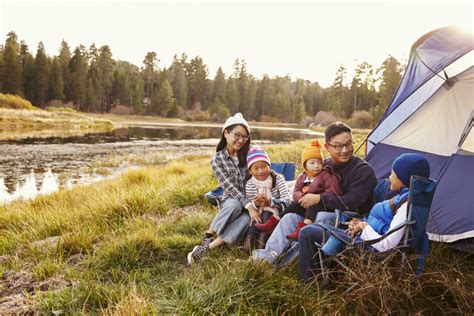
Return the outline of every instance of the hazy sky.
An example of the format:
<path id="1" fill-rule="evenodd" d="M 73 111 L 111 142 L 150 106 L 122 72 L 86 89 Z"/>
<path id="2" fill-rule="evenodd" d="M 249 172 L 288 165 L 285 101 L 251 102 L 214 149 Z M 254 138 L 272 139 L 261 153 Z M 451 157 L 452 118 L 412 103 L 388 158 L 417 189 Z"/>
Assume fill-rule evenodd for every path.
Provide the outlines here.
<path id="1" fill-rule="evenodd" d="M 221 1 L 217 2 L 179 1 L 168 2 L 162 1 L 20 1 L 0 0 L 1 32 L 0 42 L 4 43 L 8 32 L 13 30 L 20 40 L 25 40 L 34 55 L 39 41 L 43 42 L 49 56 L 57 55 L 62 38 L 67 41 L 72 50 L 79 44 L 89 47 L 93 42 L 98 47 L 106 44 L 111 47 L 114 59 L 126 60 L 141 67 L 146 52 L 155 51 L 160 59 L 159 67 L 169 66 L 174 54 L 186 53 L 190 58 L 200 55 L 209 68 L 209 75 L 211 79 L 220 65 L 229 76 L 235 58 L 246 59 L 248 72 L 261 79 L 263 74 L 284 76 L 288 74 L 293 78 L 301 78 L 320 83 L 324 87 L 330 86 L 341 63 L 348 69 L 348 76 L 358 62 L 366 61 L 378 68 L 390 54 L 402 61 L 406 62 L 411 44 L 424 34 L 434 29 L 449 25 L 457 25 L 472 32 L 473 8 L 471 1 L 452 0 L 448 1 L 306 1 L 293 3 L 288 1 L 262 1 L 257 3 L 246 1 Z"/>

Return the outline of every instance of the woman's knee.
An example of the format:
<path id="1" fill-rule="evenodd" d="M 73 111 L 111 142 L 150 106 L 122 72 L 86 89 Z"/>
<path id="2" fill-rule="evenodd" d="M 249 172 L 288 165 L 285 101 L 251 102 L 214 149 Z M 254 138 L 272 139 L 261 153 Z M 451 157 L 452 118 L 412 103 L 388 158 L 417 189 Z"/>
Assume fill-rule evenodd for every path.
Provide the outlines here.
<path id="1" fill-rule="evenodd" d="M 225 208 L 235 210 L 240 210 L 242 209 L 242 205 L 240 201 L 236 199 L 230 198 L 229 198 L 222 204 L 222 208 Z"/>

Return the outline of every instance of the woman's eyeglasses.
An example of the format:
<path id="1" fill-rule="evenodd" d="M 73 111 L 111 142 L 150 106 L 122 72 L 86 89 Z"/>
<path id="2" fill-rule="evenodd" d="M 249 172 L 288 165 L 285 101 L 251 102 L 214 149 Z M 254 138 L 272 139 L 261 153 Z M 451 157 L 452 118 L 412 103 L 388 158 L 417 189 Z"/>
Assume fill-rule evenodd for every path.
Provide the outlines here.
<path id="1" fill-rule="evenodd" d="M 238 140 L 243 139 L 245 141 L 247 141 L 249 139 L 249 135 L 244 135 L 238 132 L 234 132 L 233 134 L 232 132 L 234 139 Z"/>

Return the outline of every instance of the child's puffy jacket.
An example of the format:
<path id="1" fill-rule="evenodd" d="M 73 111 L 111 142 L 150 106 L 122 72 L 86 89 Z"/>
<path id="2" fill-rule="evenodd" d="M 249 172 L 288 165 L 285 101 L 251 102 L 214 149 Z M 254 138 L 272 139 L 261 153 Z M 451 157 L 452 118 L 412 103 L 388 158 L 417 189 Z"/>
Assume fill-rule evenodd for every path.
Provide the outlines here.
<path id="1" fill-rule="evenodd" d="M 375 231 L 381 235 L 386 233 L 394 216 L 394 212 L 390 206 L 390 200 L 385 200 L 374 205 L 370 212 L 368 217 L 367 222 Z M 408 188 L 403 188 L 400 194 L 393 198 L 395 209 L 401 201 L 403 201 L 408 194 Z"/>

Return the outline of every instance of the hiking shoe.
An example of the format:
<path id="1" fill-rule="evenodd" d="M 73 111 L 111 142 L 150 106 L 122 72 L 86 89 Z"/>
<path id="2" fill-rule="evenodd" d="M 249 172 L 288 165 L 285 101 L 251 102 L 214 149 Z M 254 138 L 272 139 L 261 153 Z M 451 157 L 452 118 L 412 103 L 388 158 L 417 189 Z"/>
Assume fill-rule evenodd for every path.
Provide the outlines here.
<path id="1" fill-rule="evenodd" d="M 187 258 L 188 264 L 190 265 L 196 262 L 197 261 L 199 261 L 203 254 L 207 252 L 209 250 L 208 246 L 204 245 L 197 245 L 199 246 L 195 246 L 192 251 L 188 253 Z"/>
<path id="2" fill-rule="evenodd" d="M 279 221 L 279 219 L 274 216 L 272 216 L 263 224 L 255 224 L 255 228 L 260 231 L 266 233 L 270 233 L 274 230 L 277 225 Z"/>
<path id="3" fill-rule="evenodd" d="M 203 246 L 208 247 L 210 243 L 214 240 L 212 236 L 213 235 L 207 234 L 205 234 L 203 238 L 203 240 L 201 244 Z"/>
<path id="4" fill-rule="evenodd" d="M 291 233 L 287 235 L 286 236 L 287 239 L 291 240 L 296 241 L 298 240 L 298 236 L 300 231 L 303 227 L 307 225 L 303 222 L 299 222 L 295 231 L 296 232 Z"/>

